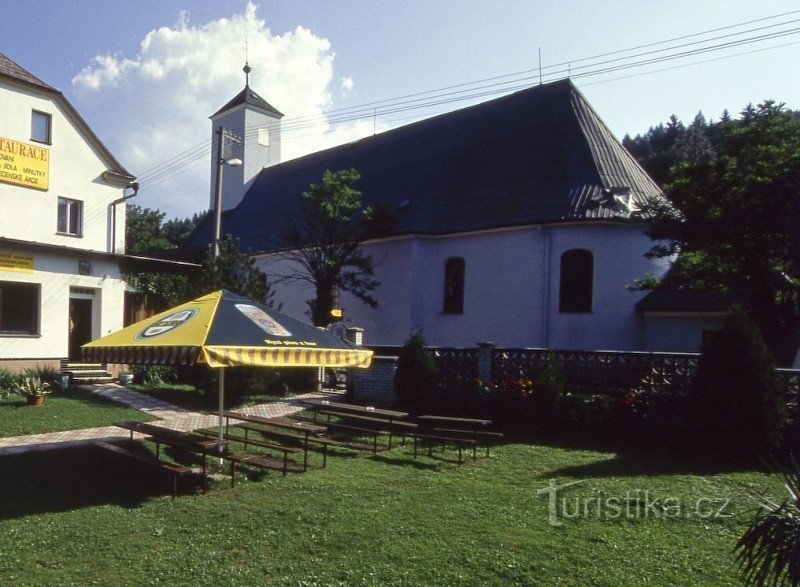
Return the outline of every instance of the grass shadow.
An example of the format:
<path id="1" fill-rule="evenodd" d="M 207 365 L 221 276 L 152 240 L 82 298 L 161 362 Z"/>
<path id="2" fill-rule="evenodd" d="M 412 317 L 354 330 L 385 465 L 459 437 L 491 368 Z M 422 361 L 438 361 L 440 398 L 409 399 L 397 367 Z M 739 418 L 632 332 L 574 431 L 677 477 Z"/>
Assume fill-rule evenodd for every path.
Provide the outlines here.
<path id="1" fill-rule="evenodd" d="M 83 446 L 72 448 L 32 452 L 0 458 L 0 504 L 0 520 L 17 518 L 45 513 L 54 513 L 111 504 L 126 508 L 135 508 L 151 498 L 168 496 L 170 492 L 170 482 L 167 476 L 142 463 L 119 457 L 92 446 Z M 189 485 L 184 478 L 179 482 L 181 493 L 187 492 Z"/>
<path id="2" fill-rule="evenodd" d="M 388 456 L 384 454 L 379 453 L 370 456 L 372 459 L 386 464 L 398 466 L 408 466 L 422 470 L 434 470 L 439 468 L 439 465 L 431 463 L 426 463 L 417 459 L 413 459 L 413 456 L 404 457 L 392 456 Z M 422 455 L 426 458 L 430 458 L 426 455 Z"/>

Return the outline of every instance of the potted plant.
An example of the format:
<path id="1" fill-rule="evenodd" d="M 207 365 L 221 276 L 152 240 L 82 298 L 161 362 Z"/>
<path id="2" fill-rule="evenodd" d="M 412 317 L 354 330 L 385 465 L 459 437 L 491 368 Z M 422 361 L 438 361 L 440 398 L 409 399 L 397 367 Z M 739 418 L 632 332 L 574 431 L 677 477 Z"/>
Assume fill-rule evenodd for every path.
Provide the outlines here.
<path id="1" fill-rule="evenodd" d="M 49 383 L 42 381 L 41 377 L 33 376 L 23 376 L 15 385 L 15 391 L 26 398 L 28 404 L 34 406 L 41 406 L 44 402 L 44 395 L 50 393 L 50 387 Z"/>
<path id="2" fill-rule="evenodd" d="M 119 373 L 119 383 L 123 386 L 127 386 L 133 383 L 134 379 L 134 374 L 130 372 L 124 371 Z"/>

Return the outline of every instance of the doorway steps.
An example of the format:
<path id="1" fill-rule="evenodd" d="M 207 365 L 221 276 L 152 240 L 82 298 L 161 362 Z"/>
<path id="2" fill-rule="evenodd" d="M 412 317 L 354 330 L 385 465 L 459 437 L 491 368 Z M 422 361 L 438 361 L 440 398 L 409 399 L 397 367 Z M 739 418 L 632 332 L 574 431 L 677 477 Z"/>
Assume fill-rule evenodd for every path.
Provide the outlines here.
<path id="1" fill-rule="evenodd" d="M 110 383 L 115 379 L 107 370 L 107 365 L 98 363 L 79 363 L 62 361 L 61 368 L 61 373 L 69 375 L 71 384 L 79 385 L 83 384 L 104 383 Z"/>

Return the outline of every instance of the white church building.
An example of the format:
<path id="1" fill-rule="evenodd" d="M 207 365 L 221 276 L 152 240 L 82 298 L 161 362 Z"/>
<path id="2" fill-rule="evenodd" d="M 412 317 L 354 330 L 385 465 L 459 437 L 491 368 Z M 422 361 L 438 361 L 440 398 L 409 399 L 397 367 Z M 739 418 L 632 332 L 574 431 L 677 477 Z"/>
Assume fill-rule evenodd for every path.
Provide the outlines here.
<path id="1" fill-rule="evenodd" d="M 661 191 L 613 135 L 571 80 L 546 84 L 286 162 L 280 163 L 280 112 L 247 87 L 212 117 L 212 128 L 247 129 L 247 138 L 236 155 L 245 164 L 223 171 L 222 234 L 231 234 L 253 253 L 268 276 L 281 272 L 281 225 L 292 215 L 309 183 L 319 183 L 324 171 L 356 168 L 362 177 L 357 186 L 365 205 L 381 204 L 396 213 L 397 221 L 391 235 L 362 244 L 375 263 L 378 308 L 373 309 L 343 292 L 340 303 L 346 324 L 363 328 L 365 345 L 401 345 L 413 330 L 421 329 L 429 345 L 464 347 L 488 340 L 501 347 L 530 347 L 587 350 L 698 351 L 704 332 L 719 328 L 726 308 L 694 305 L 632 291 L 630 285 L 651 273 L 660 276 L 668 270 L 669 262 L 643 257 L 652 244 L 638 211 L 645 198 L 662 197 Z M 276 299 L 288 314 L 307 319 L 307 300 L 314 297 L 312 289 L 276 284 Z M 198 248 L 211 242 L 212 228 L 210 220 L 189 237 L 186 248 Z"/>

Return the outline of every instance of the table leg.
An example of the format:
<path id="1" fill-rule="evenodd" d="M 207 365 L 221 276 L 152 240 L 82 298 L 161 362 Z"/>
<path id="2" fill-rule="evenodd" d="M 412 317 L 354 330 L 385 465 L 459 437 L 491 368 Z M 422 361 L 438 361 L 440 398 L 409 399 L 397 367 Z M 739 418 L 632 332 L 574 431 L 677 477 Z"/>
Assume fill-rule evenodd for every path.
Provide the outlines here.
<path id="1" fill-rule="evenodd" d="M 208 488 L 207 473 L 207 452 L 204 451 L 203 454 L 202 466 L 203 486 L 203 493 L 206 493 Z"/>
<path id="2" fill-rule="evenodd" d="M 308 462 L 308 448 L 309 432 L 305 432 L 304 449 L 304 472 L 308 471 L 307 470 Z"/>
<path id="3" fill-rule="evenodd" d="M 326 466 L 327 459 L 328 445 L 324 443 L 323 448 L 323 468 L 327 467 Z"/>
<path id="4" fill-rule="evenodd" d="M 417 436 L 413 436 L 413 456 L 415 460 L 417 457 L 417 452 L 418 440 Z"/>

